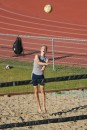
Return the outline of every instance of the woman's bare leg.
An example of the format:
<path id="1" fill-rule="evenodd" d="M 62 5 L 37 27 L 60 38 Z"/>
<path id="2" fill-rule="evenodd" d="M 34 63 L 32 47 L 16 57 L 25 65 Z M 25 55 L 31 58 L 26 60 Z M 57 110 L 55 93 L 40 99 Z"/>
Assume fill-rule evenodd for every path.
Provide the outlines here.
<path id="1" fill-rule="evenodd" d="M 39 97 L 38 90 L 38 86 L 34 86 L 34 90 L 36 101 L 38 108 L 38 112 L 41 113 L 41 109 Z"/>
<path id="2" fill-rule="evenodd" d="M 40 86 L 40 89 L 42 96 L 43 108 L 44 112 L 48 112 L 46 110 L 46 102 L 45 95 L 44 86 Z"/>

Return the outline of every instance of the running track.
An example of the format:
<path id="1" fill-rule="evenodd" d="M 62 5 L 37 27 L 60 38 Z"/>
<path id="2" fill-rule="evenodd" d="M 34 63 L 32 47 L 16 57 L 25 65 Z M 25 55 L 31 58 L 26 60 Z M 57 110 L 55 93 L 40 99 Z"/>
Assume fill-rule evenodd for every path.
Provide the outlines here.
<path id="1" fill-rule="evenodd" d="M 74 39 L 76 38 L 80 39 L 87 40 L 87 1 L 85 0 L 36 0 L 38 1 L 32 0 L 23 0 L 25 1 L 19 0 L 13 0 L 15 1 L 9 0 L 0 0 L 0 33 L 9 34 L 14 34 L 30 36 L 34 36 L 55 37 L 65 37 Z M 55 59 L 55 63 L 60 63 L 64 64 L 77 65 L 87 66 L 87 42 L 70 40 L 71 41 L 65 40 L 56 40 L 54 41 Z M 49 58 L 52 58 L 52 41 L 49 39 L 44 39 L 26 38 L 22 37 L 25 55 L 23 56 L 16 57 L 12 49 L 13 42 L 14 42 L 16 37 L 10 36 L 0 36 L 0 57 L 3 58 L 13 58 L 25 61 L 32 61 L 34 57 L 35 54 L 38 53 L 39 49 L 42 44 L 47 44 L 49 48 L 48 55 Z M 43 10 L 45 4 L 51 4 L 53 8 L 52 12 L 50 14 L 46 14 Z"/>

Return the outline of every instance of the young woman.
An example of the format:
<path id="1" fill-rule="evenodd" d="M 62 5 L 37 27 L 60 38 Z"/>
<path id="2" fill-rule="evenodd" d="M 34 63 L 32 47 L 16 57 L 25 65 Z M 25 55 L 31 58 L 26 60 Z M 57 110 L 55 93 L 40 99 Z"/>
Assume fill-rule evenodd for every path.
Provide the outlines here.
<path id="1" fill-rule="evenodd" d="M 48 49 L 47 46 L 43 45 L 41 48 L 40 53 L 39 55 L 35 55 L 34 61 L 32 74 L 32 78 L 34 89 L 35 96 L 38 108 L 38 112 L 41 113 L 41 109 L 39 97 L 38 90 L 38 84 L 40 84 L 40 90 L 42 95 L 43 107 L 43 111 L 46 112 L 46 107 L 45 98 L 44 85 L 45 85 L 44 80 L 44 71 L 46 67 L 48 64 L 48 60 L 46 56 L 47 50 Z"/>

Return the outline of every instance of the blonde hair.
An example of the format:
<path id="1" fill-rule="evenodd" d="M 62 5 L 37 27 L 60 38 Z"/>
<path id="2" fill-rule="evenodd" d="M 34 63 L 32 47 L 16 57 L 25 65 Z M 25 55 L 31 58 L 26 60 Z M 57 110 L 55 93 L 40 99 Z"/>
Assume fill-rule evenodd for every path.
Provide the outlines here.
<path id="1" fill-rule="evenodd" d="M 44 47 L 45 47 L 47 52 L 48 48 L 47 45 L 42 45 L 41 48 Z"/>

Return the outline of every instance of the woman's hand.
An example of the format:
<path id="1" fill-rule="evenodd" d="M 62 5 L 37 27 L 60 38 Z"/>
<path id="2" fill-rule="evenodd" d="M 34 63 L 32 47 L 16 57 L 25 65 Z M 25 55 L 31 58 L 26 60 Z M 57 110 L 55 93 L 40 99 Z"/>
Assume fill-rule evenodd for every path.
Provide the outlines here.
<path id="1" fill-rule="evenodd" d="M 44 66 L 40 69 L 43 71 L 45 70 L 46 66 Z"/>

